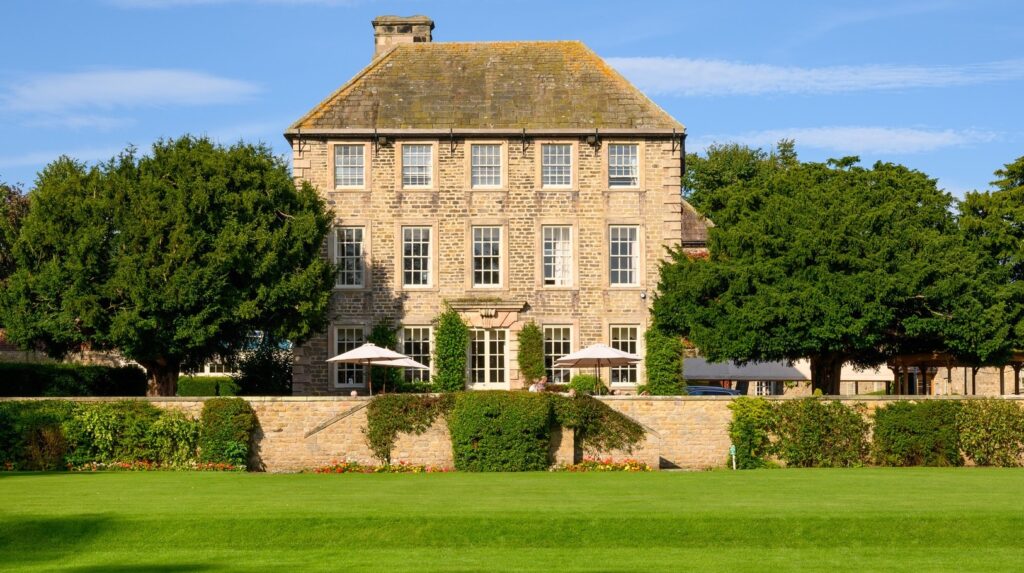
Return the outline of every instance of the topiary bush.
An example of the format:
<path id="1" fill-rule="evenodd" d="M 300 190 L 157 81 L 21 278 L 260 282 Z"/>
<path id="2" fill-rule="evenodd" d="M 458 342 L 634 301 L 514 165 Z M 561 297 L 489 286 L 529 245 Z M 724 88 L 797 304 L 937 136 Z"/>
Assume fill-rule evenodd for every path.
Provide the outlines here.
<path id="1" fill-rule="evenodd" d="M 7 397 L 118 396 L 144 396 L 146 392 L 146 374 L 139 368 L 134 366 L 114 367 L 70 364 L 0 363 L 0 396 Z"/>
<path id="2" fill-rule="evenodd" d="M 957 425 L 958 416 L 962 405 L 961 401 L 928 400 L 919 402 L 898 401 L 877 409 L 874 414 L 874 422 L 872 452 L 875 464 L 891 466 L 959 466 L 964 463 L 960 451 L 960 441 Z"/>
<path id="3" fill-rule="evenodd" d="M 978 399 L 964 401 L 957 415 L 957 430 L 960 435 L 960 442 L 964 455 L 978 465 L 987 466 L 1015 467 L 1021 465 L 1021 457 L 1024 453 L 1024 410 L 1015 402 L 998 399 Z"/>
<path id="4" fill-rule="evenodd" d="M 539 326 L 531 320 L 525 324 L 518 334 L 518 351 L 517 358 L 520 371 L 527 386 L 531 385 L 542 377 L 546 375 L 546 370 L 544 362 L 544 344 L 543 333 Z"/>
<path id="5" fill-rule="evenodd" d="M 449 394 L 438 396 L 423 396 L 408 394 L 386 394 L 376 396 L 367 407 L 367 426 L 362 430 L 373 455 L 384 464 L 391 465 L 391 453 L 399 433 L 422 434 L 435 422 L 439 415 L 446 414 L 451 408 L 453 395 Z"/>
<path id="6" fill-rule="evenodd" d="M 645 341 L 646 351 L 645 362 L 647 382 L 643 389 L 648 395 L 683 395 L 687 394 L 683 373 L 683 347 L 681 337 L 665 333 L 658 328 L 652 327 L 645 332 Z"/>
<path id="7" fill-rule="evenodd" d="M 570 389 L 575 390 L 578 394 L 595 395 L 603 395 L 608 393 L 608 389 L 603 383 L 599 377 L 591 374 L 577 374 L 571 378 L 569 385 Z"/>
<path id="8" fill-rule="evenodd" d="M 849 406 L 837 401 L 829 401 L 813 398 L 779 401 L 775 407 L 774 428 L 776 440 L 773 448 L 777 456 L 789 466 L 796 467 L 852 467 L 862 465 L 868 457 L 868 434 L 869 424 L 865 418 L 863 405 Z"/>
<path id="9" fill-rule="evenodd" d="M 732 412 L 732 418 L 729 425 L 730 442 L 736 447 L 736 469 L 758 469 L 772 466 L 770 459 L 774 452 L 774 448 L 771 437 L 775 427 L 776 410 L 771 403 L 762 398 L 739 397 L 729 403 L 729 408 Z"/>
<path id="10" fill-rule="evenodd" d="M 547 394 L 539 393 L 496 391 L 477 391 L 456 394 L 448 422 L 452 443 L 455 467 L 461 471 L 537 471 L 547 469 L 549 462 L 550 428 L 552 421 L 552 413 Z"/>
<path id="11" fill-rule="evenodd" d="M 242 398 L 214 398 L 205 401 L 200 420 L 199 445 L 199 458 L 201 462 L 227 464 L 243 468 L 247 466 L 253 436 L 257 426 L 257 418 L 250 404 Z"/>
<path id="12" fill-rule="evenodd" d="M 464 390 L 470 330 L 457 311 L 448 306 L 437 319 L 437 327 L 434 334 L 435 338 L 434 363 L 435 373 L 432 382 L 434 387 L 440 392 L 451 392 Z"/>

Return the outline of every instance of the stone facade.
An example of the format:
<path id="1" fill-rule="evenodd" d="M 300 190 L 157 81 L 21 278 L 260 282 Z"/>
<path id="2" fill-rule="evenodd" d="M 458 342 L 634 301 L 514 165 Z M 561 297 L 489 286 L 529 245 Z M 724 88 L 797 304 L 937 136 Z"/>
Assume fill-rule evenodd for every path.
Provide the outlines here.
<path id="1" fill-rule="evenodd" d="M 432 44 L 428 38 L 398 40 L 358 76 L 289 128 L 296 184 L 308 182 L 319 191 L 334 214 L 336 229 L 323 253 L 340 264 L 345 258 L 362 269 L 362 280 L 340 279 L 331 301 L 329 330 L 295 349 L 294 394 L 308 396 L 368 392 L 363 374 L 348 367 L 329 366 L 324 360 L 347 349 L 380 322 L 430 333 L 432 350 L 432 322 L 450 304 L 483 339 L 470 348 L 469 388 L 514 389 L 525 386 L 517 364 L 517 334 L 527 321 L 555 328 L 569 339 L 558 355 L 600 342 L 641 354 L 660 265 L 671 246 L 702 247 L 707 225 L 680 196 L 684 129 L 585 47 L 575 42 Z M 500 278 L 494 285 L 473 285 L 474 227 L 498 229 Z M 421 259 L 431 269 L 425 285 L 405 286 L 403 228 L 425 229 L 430 252 Z M 542 238 L 545 226 L 562 227 L 560 265 L 569 267 L 567 284 L 545 285 Z M 542 158 L 544 145 L 568 145 L 571 177 L 568 185 L 542 184 Z M 611 284 L 611 242 L 626 225 L 636 278 L 627 285 Z M 609 149 L 620 144 L 636 152 L 635 184 L 620 187 L 609 184 Z M 486 186 L 472 184 L 472 146 L 497 150 L 499 182 Z M 427 145 L 429 182 L 415 186 L 403 181 L 403 148 Z M 584 94 L 598 86 L 605 92 L 574 104 L 551 94 L 568 86 Z M 617 391 L 628 393 L 645 380 L 641 365 L 623 376 Z M 486 374 L 472 368 L 473 355 L 486 346 Z M 359 165 L 355 180 L 340 175 L 354 154 Z M 414 353 L 400 341 L 400 352 Z M 430 360 L 420 347 L 419 361 Z M 357 248 L 357 257 L 343 257 Z"/>

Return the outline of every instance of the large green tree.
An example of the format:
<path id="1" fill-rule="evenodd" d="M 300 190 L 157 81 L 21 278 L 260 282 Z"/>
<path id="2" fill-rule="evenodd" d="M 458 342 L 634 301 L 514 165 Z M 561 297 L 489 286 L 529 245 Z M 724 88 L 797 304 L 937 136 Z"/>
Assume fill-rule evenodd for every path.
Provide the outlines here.
<path id="1" fill-rule="evenodd" d="M 185 137 L 155 143 L 149 155 L 138 156 L 132 147 L 108 162 L 91 168 L 66 156 L 52 162 L 39 175 L 14 248 L 16 266 L 1 301 L 9 337 L 22 345 L 40 347 L 56 357 L 81 347 L 116 350 L 146 368 L 151 394 L 174 395 L 179 370 L 194 368 L 214 356 L 234 356 L 254 330 L 299 342 L 324 327 L 334 271 L 320 252 L 331 221 L 323 203 L 309 183 L 296 189 L 286 163 L 262 145 L 237 144 L 226 148 L 203 138 Z"/>
<path id="2" fill-rule="evenodd" d="M 11 184 L 0 181 L 0 287 L 14 269 L 13 247 L 22 222 L 28 211 L 28 200 L 21 187 L 15 184 Z"/>
<path id="3" fill-rule="evenodd" d="M 968 192 L 960 205 L 960 225 L 967 237 L 994 260 L 1010 279 L 1004 284 L 1005 292 L 1004 297 L 1017 303 L 1024 298 L 1024 155 L 995 172 L 997 179 L 992 182 L 993 190 L 981 192 Z M 1024 349 L 1024 314 L 1017 314 L 1011 320 L 1015 328 L 1013 335 L 1016 349 Z M 1021 312 L 1021 304 L 1013 304 L 1011 311 Z"/>
<path id="4" fill-rule="evenodd" d="M 985 256 L 964 241 L 951 211 L 952 199 L 924 174 L 895 164 L 877 163 L 870 168 L 859 167 L 856 157 L 821 163 L 799 163 L 789 142 L 768 153 L 733 145 L 710 148 L 707 157 L 690 157 L 687 184 L 691 201 L 716 223 L 709 235 L 709 257 L 694 259 L 679 249 L 662 269 L 660 293 L 654 304 L 655 321 L 666 331 L 687 336 L 709 359 L 745 361 L 810 359 L 813 386 L 827 393 L 838 393 L 840 370 L 845 363 L 872 367 L 897 354 L 947 349 L 968 360 L 988 361 L 1007 351 L 1006 303 L 992 287 L 1002 279 Z"/>

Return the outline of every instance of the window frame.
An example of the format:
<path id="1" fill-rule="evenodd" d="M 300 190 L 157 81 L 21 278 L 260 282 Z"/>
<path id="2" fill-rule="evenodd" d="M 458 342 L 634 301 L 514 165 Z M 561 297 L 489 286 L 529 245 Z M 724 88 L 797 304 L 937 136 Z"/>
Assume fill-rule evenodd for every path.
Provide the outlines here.
<path id="1" fill-rule="evenodd" d="M 396 189 L 406 191 L 434 191 L 438 190 L 439 169 L 438 146 L 437 140 L 408 140 L 395 143 L 395 163 Z M 420 145 L 429 146 L 431 151 L 430 174 L 430 184 L 426 185 L 404 185 L 404 151 L 406 146 Z"/>
<path id="2" fill-rule="evenodd" d="M 499 389 L 510 389 L 510 383 L 510 332 L 509 328 L 494 328 L 470 327 L 470 343 L 467 352 L 467 367 L 466 378 L 468 388 L 476 390 Z M 486 349 L 485 356 L 485 371 L 489 380 L 492 369 L 488 366 L 493 356 L 490 351 L 491 345 L 495 341 L 491 339 L 491 334 L 501 332 L 504 336 L 504 344 L 501 369 L 503 380 L 499 382 L 488 381 L 484 382 L 475 382 L 473 376 L 474 370 L 473 359 L 474 355 L 473 346 L 476 341 L 474 335 L 481 332 L 488 333 L 487 338 L 484 343 Z"/>
<path id="3" fill-rule="evenodd" d="M 509 231 L 507 220 L 501 219 L 479 219 L 467 221 L 465 229 L 465 285 L 467 291 L 497 291 L 507 290 L 509 270 L 508 254 L 509 250 Z M 499 228 L 501 232 L 501 239 L 499 245 L 499 280 L 497 284 L 485 284 L 479 285 L 475 284 L 474 261 L 474 228 L 489 227 Z"/>
<path id="4" fill-rule="evenodd" d="M 364 142 L 348 140 L 333 140 L 328 143 L 327 163 L 328 173 L 333 189 L 337 191 L 368 191 L 371 187 L 372 161 L 372 147 L 369 142 Z M 361 146 L 363 149 L 363 185 L 339 185 L 337 181 L 336 170 L 336 148 L 339 146 Z"/>
<path id="5" fill-rule="evenodd" d="M 636 191 L 645 188 L 646 183 L 645 178 L 645 160 L 646 148 L 645 141 L 641 140 L 610 140 L 602 143 L 602 187 L 610 191 Z M 611 147 L 620 145 L 634 145 L 637 149 L 637 183 L 634 185 L 611 185 L 610 172 L 610 165 Z"/>
<path id="6" fill-rule="evenodd" d="M 369 221 L 362 219 L 346 219 L 335 221 L 329 234 L 327 242 L 328 260 L 332 263 L 336 263 L 338 259 L 337 244 L 337 233 L 340 228 L 347 227 L 361 227 L 363 231 L 363 245 L 362 249 L 363 269 L 363 282 L 362 286 L 339 285 L 336 277 L 334 283 L 333 290 L 340 291 L 357 291 L 370 289 L 372 285 L 371 262 L 372 243 L 371 238 L 371 226 Z"/>
<path id="7" fill-rule="evenodd" d="M 604 257 L 604 284 L 610 289 L 642 289 L 645 282 L 645 247 L 644 234 L 645 228 L 642 223 L 634 220 L 624 221 L 609 220 L 605 226 Z M 612 266 L 611 262 L 612 252 L 612 227 L 634 227 L 637 233 L 635 258 L 636 264 L 633 272 L 635 280 L 631 283 L 612 283 Z"/>
<path id="8" fill-rule="evenodd" d="M 616 367 L 608 367 L 608 382 L 610 386 L 634 388 L 642 383 L 644 373 L 641 369 L 642 360 L 641 363 Z M 605 330 L 609 347 L 616 348 L 615 344 L 614 329 L 631 328 L 635 330 L 636 335 L 633 343 L 636 349 L 633 353 L 643 358 L 645 350 L 643 345 L 644 327 L 641 323 L 625 321 L 611 321 L 606 326 Z M 615 372 L 625 370 L 634 372 L 635 381 L 631 382 L 617 382 L 612 380 Z"/>
<path id="9" fill-rule="evenodd" d="M 467 188 L 473 191 L 504 191 L 508 190 L 508 145 L 507 141 L 501 140 L 472 140 L 465 142 L 464 146 L 466 177 L 465 184 Z M 497 185 L 473 185 L 473 147 L 476 146 L 499 146 L 500 176 L 500 183 Z"/>
<path id="10" fill-rule="evenodd" d="M 542 191 L 579 191 L 579 165 L 580 161 L 578 140 L 543 139 L 541 140 L 536 140 L 532 146 L 535 150 L 535 188 Z M 544 185 L 543 180 L 543 145 L 569 145 L 571 165 L 570 176 L 571 181 L 568 186 L 556 185 Z"/>
<path id="11" fill-rule="evenodd" d="M 393 287 L 396 292 L 409 291 L 436 291 L 440 282 L 438 276 L 439 269 L 438 260 L 439 243 L 438 238 L 438 221 L 429 219 L 414 219 L 398 219 L 394 221 L 394 278 Z M 403 229 L 409 227 L 427 227 L 431 229 L 431 238 L 429 263 L 430 267 L 430 281 L 428 285 L 404 285 L 404 233 Z"/>
<path id="12" fill-rule="evenodd" d="M 401 288 L 406 290 L 425 289 L 433 288 L 434 283 L 434 274 L 436 271 L 434 263 L 434 258 L 436 247 L 436 234 L 433 226 L 429 225 L 409 224 L 402 224 L 399 228 L 398 240 L 399 252 L 399 265 L 401 272 L 399 281 Z M 426 260 L 426 282 L 422 284 L 410 284 L 405 281 L 407 271 L 405 267 L 406 257 L 405 249 L 406 241 L 406 231 L 415 229 L 418 230 L 427 230 L 429 234 L 427 242 L 427 253 L 425 257 L 421 255 L 416 256 Z M 411 271 L 414 272 L 423 272 L 421 271 Z"/>
<path id="13" fill-rule="evenodd" d="M 568 384 L 574 374 L 574 368 L 553 368 L 554 356 L 552 353 L 551 367 L 548 366 L 548 329 L 565 329 L 569 332 L 567 342 L 570 350 L 565 354 L 573 352 L 577 346 L 575 334 L 576 330 L 575 325 L 568 323 L 552 322 L 542 324 L 541 328 L 542 334 L 542 340 L 545 368 L 545 373 L 549 378 L 549 383 L 557 383 Z M 555 379 L 552 375 L 554 371 L 564 371 L 568 377 L 561 381 Z"/>
<path id="14" fill-rule="evenodd" d="M 329 363 L 329 384 L 332 389 L 358 389 L 367 388 L 368 370 L 367 366 L 349 364 Z M 328 358 L 338 355 L 338 331 L 342 329 L 358 330 L 362 332 L 362 344 L 366 342 L 368 334 L 366 324 L 348 323 L 330 324 L 328 346 Z M 342 368 L 350 366 L 363 369 L 362 382 L 354 384 L 341 383 L 339 374 Z"/>
<path id="15" fill-rule="evenodd" d="M 342 230 L 347 229 L 359 229 L 362 233 L 362 237 L 360 243 L 360 254 L 359 259 L 361 264 L 360 275 L 361 279 L 359 284 L 348 285 L 339 283 L 340 270 L 336 272 L 334 286 L 333 288 L 337 290 L 355 290 L 367 288 L 367 277 L 368 273 L 367 256 L 368 234 L 366 225 L 360 224 L 343 224 L 334 226 L 331 235 L 331 245 L 333 249 L 331 260 L 337 266 L 341 261 L 342 254 L 339 251 L 339 235 Z"/>
<path id="16" fill-rule="evenodd" d="M 426 363 L 419 359 L 418 361 L 430 367 L 428 370 L 409 369 L 405 369 L 403 376 L 407 382 L 420 381 L 424 381 L 421 377 L 418 381 L 419 375 L 424 375 L 428 383 L 432 377 L 434 372 L 433 356 L 434 346 L 434 327 L 430 324 L 415 324 L 402 324 L 399 329 L 398 336 L 399 347 L 402 353 L 416 360 L 416 355 L 409 353 L 405 346 L 407 339 L 406 330 L 413 329 L 426 329 L 427 333 L 426 342 L 427 346 Z M 410 378 L 409 374 L 415 375 Z"/>
<path id="17" fill-rule="evenodd" d="M 562 223 L 542 221 L 538 225 L 538 244 L 537 257 L 539 261 L 539 268 L 538 287 L 545 289 L 574 289 L 577 283 L 578 236 L 577 227 L 574 223 Z M 564 284 L 548 284 L 546 273 L 548 266 L 545 246 L 547 242 L 545 234 L 547 229 L 555 228 L 569 229 L 569 241 L 568 260 L 569 274 L 568 281 Z"/>

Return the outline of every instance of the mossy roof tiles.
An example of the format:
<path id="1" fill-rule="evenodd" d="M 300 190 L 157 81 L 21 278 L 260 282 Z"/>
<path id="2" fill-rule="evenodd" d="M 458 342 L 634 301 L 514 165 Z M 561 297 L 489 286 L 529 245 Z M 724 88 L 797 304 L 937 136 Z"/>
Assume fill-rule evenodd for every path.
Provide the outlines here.
<path id="1" fill-rule="evenodd" d="M 289 132 L 340 129 L 545 129 L 683 130 L 683 126 L 643 94 L 580 41 L 535 42 L 429 43 L 401 44 L 380 57 L 290 127 Z"/>

